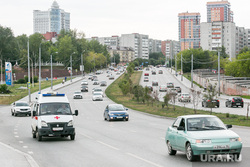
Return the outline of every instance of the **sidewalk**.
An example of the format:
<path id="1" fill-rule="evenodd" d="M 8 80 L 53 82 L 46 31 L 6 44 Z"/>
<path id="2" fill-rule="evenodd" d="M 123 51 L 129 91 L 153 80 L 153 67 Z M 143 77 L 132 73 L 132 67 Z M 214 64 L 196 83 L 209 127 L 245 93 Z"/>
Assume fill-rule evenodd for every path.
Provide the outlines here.
<path id="1" fill-rule="evenodd" d="M 181 84 L 187 88 L 191 89 L 191 81 L 186 78 L 183 75 L 183 81 L 181 81 L 181 75 L 177 75 L 176 77 L 175 72 L 175 71 L 176 70 L 172 69 L 172 73 L 171 73 L 171 69 L 169 68 L 166 70 L 170 73 L 168 74 L 172 74 L 180 83 Z M 219 99 L 223 99 L 225 100 L 233 96 L 223 95 L 225 94 L 220 94 Z M 200 87 L 193 83 L 193 86 L 195 90 L 203 92 L 204 89 L 200 88 Z M 250 103 L 250 99 L 247 99 L 243 98 L 244 103 Z"/>
<path id="2" fill-rule="evenodd" d="M 0 166 L 9 167 L 39 167 L 39 166 L 33 158 L 32 156 L 27 153 L 25 153 L 14 148 L 1 142 L 0 143 Z M 82 76 L 79 76 L 71 80 L 69 78 L 63 85 L 62 83 L 57 85 L 53 86 L 53 90 L 56 91 L 62 88 L 72 84 L 79 81 L 83 79 Z M 38 94 L 38 92 L 36 92 L 31 94 L 31 101 L 35 101 L 35 98 Z M 19 99 L 23 101 L 28 101 L 28 96 L 27 96 L 22 99 Z M 47 89 L 43 89 L 42 92 L 49 91 L 52 89 L 50 88 L 45 88 Z"/>

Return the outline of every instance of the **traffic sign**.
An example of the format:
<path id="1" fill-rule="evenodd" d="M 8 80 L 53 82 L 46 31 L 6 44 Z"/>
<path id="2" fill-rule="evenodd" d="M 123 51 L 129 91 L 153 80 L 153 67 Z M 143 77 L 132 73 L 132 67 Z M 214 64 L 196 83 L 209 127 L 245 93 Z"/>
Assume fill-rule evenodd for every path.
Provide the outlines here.
<path id="1" fill-rule="evenodd" d="M 29 81 L 27 84 L 28 89 L 32 88 L 31 87 L 31 85 Z"/>

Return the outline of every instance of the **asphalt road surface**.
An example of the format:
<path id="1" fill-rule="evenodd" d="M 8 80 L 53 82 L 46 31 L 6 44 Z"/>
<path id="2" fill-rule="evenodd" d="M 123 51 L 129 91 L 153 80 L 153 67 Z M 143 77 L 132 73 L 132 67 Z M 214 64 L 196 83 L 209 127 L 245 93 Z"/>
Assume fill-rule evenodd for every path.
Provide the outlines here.
<path id="1" fill-rule="evenodd" d="M 104 121 L 103 115 L 104 109 L 107 104 L 114 103 L 105 96 L 104 101 L 97 101 L 93 102 L 91 92 L 92 88 L 98 86 L 93 86 L 91 81 L 89 81 L 89 92 L 84 92 L 84 99 L 73 99 L 73 92 L 80 89 L 80 82 L 75 83 L 58 91 L 60 93 L 66 93 L 70 102 L 72 110 L 79 109 L 79 115 L 74 117 L 75 120 L 74 125 L 76 129 L 76 138 L 73 142 L 68 138 L 45 138 L 40 142 L 32 138 L 31 129 L 31 117 L 12 117 L 10 111 L 10 106 L 0 106 L 0 125 L 0 142 L 8 145 L 16 149 L 31 155 L 40 167 L 62 167 L 66 166 L 83 167 L 97 167 L 101 166 L 106 167 L 129 167 L 137 167 L 141 166 L 146 167 L 163 166 L 186 167 L 194 165 L 187 160 L 185 154 L 179 153 L 175 156 L 168 156 L 167 149 L 164 138 L 167 127 L 173 123 L 173 120 L 141 113 L 129 109 L 130 118 L 129 121 L 116 121 L 112 122 Z M 239 134 L 242 139 L 244 147 L 250 147 L 250 129 L 242 127 L 234 127 L 232 130 Z M 108 80 L 105 73 L 98 76 L 99 80 L 107 80 L 108 85 L 112 82 Z"/>

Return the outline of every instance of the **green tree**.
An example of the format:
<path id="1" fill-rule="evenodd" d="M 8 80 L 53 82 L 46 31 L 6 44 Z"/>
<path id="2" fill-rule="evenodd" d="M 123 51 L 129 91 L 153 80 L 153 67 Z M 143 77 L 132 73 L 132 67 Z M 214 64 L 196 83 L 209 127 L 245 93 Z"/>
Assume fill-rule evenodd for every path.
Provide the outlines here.
<path id="1" fill-rule="evenodd" d="M 212 102 L 217 96 L 218 93 L 216 89 L 217 84 L 213 85 L 210 83 L 209 83 L 207 88 L 206 91 L 206 92 L 203 96 L 204 98 L 210 101 L 210 103 L 208 103 L 208 106 L 211 110 L 210 109 L 210 114 L 212 114 L 212 109 L 214 107 L 215 107 L 213 103 Z"/>
<path id="2" fill-rule="evenodd" d="M 169 103 L 170 99 L 171 101 L 171 95 L 169 93 L 165 93 L 167 94 L 163 97 L 164 99 L 164 103 L 166 107 L 167 105 L 167 109 L 168 111 Z"/>

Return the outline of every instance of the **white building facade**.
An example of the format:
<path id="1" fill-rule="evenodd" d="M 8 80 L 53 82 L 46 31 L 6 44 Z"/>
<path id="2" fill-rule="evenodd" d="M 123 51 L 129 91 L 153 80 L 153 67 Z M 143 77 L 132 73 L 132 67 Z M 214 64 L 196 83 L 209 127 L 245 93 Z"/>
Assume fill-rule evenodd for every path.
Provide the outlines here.
<path id="1" fill-rule="evenodd" d="M 57 32 L 58 35 L 62 29 L 69 31 L 70 29 L 70 13 L 65 12 L 64 10 L 60 9 L 58 3 L 55 1 L 54 1 L 50 9 L 47 11 L 34 10 L 33 13 L 33 32 L 36 33 L 46 34 L 46 32 Z"/>

